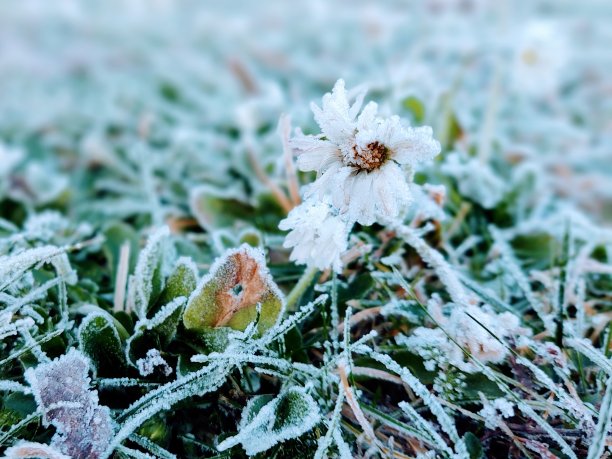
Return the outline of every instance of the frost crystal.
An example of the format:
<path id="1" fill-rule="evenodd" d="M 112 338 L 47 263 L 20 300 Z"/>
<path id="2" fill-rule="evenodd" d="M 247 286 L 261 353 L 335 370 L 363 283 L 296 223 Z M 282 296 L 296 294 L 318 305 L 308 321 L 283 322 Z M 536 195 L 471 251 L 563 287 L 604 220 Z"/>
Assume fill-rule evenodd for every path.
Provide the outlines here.
<path id="1" fill-rule="evenodd" d="M 316 202 L 311 199 L 293 209 L 285 219 L 280 222 L 279 228 L 286 231 L 290 230 L 284 241 L 284 247 L 293 248 L 290 258 L 293 261 L 323 270 L 331 267 L 338 273 L 342 268 L 341 254 L 348 249 L 348 230 L 347 223 L 333 213 L 333 209 L 327 202 Z"/>
<path id="2" fill-rule="evenodd" d="M 89 389 L 89 362 L 85 356 L 75 349 L 71 349 L 67 354 L 52 361 L 27 370 L 25 375 L 46 425 L 50 424 L 56 427 L 56 433 L 52 440 L 52 445 L 75 459 L 98 458 L 108 446 L 113 434 L 113 427 L 108 408 L 98 405 L 98 393 Z"/>
<path id="3" fill-rule="evenodd" d="M 151 349 L 147 352 L 146 357 L 137 360 L 136 363 L 139 373 L 143 376 L 147 376 L 153 373 L 156 368 L 160 367 L 165 376 L 169 376 L 173 371 L 164 358 L 160 354 L 159 350 L 155 349 Z"/>
<path id="4" fill-rule="evenodd" d="M 365 91 L 359 92 L 351 106 L 343 80 L 338 80 L 331 93 L 327 93 L 323 98 L 322 109 L 312 103 L 311 108 L 323 134 L 315 136 L 298 133 L 289 143 L 298 156 L 298 168 L 303 171 L 317 171 L 320 175 L 307 192 L 307 196 L 329 196 L 333 205 L 346 215 L 347 220 L 365 225 L 397 218 L 411 201 L 409 183 L 416 163 L 430 160 L 440 152 L 440 144 L 432 138 L 431 127 L 412 128 L 403 126 L 399 117 L 394 116 L 384 119 L 377 116 L 377 104 L 369 102 L 360 113 Z"/>
<path id="5" fill-rule="evenodd" d="M 510 418 L 514 416 L 514 405 L 504 398 L 498 398 L 490 402 L 486 402 L 479 413 L 485 420 L 485 423 L 488 428 L 493 429 L 499 426 L 502 418 Z"/>
<path id="6" fill-rule="evenodd" d="M 443 367 L 450 364 L 466 372 L 476 372 L 480 367 L 465 357 L 464 350 L 472 357 L 483 363 L 499 363 L 507 356 L 508 352 L 507 346 L 503 343 L 503 339 L 517 334 L 526 334 L 526 330 L 519 326 L 519 319 L 511 313 L 496 314 L 474 305 L 459 306 L 453 305 L 449 317 L 443 315 L 440 305 L 435 301 L 429 301 L 428 306 L 429 312 L 441 328 L 432 329 L 421 327 L 414 330 L 411 336 L 407 337 L 401 336 L 397 338 L 398 342 L 413 350 L 425 359 L 424 364 L 432 372 L 438 364 Z"/>

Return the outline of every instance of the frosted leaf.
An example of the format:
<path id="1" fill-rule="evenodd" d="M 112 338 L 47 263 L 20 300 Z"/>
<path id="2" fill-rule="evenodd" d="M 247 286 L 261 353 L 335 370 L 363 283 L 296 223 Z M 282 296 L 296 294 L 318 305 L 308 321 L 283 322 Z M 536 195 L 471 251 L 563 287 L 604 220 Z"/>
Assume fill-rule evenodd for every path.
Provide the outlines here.
<path id="1" fill-rule="evenodd" d="M 156 368 L 160 368 L 165 376 L 169 376 L 173 371 L 157 349 L 149 349 L 145 357 L 137 360 L 136 363 L 139 372 L 142 376 L 146 376 L 150 375 L 155 372 Z"/>
<path id="2" fill-rule="evenodd" d="M 23 200 L 34 203 L 38 205 L 48 204 L 58 199 L 63 192 L 68 189 L 69 181 L 67 176 L 58 172 L 49 173 L 50 164 L 41 162 L 29 162 L 27 165 L 23 174 L 23 178 L 26 183 L 28 193 L 20 192 L 18 197 Z"/>
<path id="3" fill-rule="evenodd" d="M 13 446 L 6 449 L 3 458 L 6 459 L 24 459 L 28 458 L 45 459 L 71 459 L 70 457 L 62 453 L 49 445 L 26 441 L 20 441 Z"/>
<path id="4" fill-rule="evenodd" d="M 236 188 L 226 188 L 222 189 L 209 185 L 202 185 L 192 189 L 190 195 L 190 210 L 197 220 L 201 227 L 210 232 L 220 228 L 229 227 L 233 225 L 237 219 L 244 219 L 252 214 L 253 210 L 247 198 L 242 191 Z"/>
<path id="5" fill-rule="evenodd" d="M 314 399 L 301 388 L 293 387 L 280 394 L 277 398 L 266 403 L 266 396 L 258 396 L 251 399 L 243 411 L 241 420 L 238 427 L 238 434 L 225 440 L 218 445 L 218 450 L 223 451 L 241 443 L 247 455 L 251 456 L 267 450 L 277 444 L 293 438 L 297 438 L 314 427 L 321 419 L 319 408 Z"/>
<path id="6" fill-rule="evenodd" d="M 439 221 L 444 221 L 447 216 L 443 209 L 446 198 L 446 188 L 442 185 L 432 185 L 426 184 L 422 186 L 411 184 L 411 191 L 414 198 L 414 202 L 413 207 L 417 215 L 424 220 L 431 219 Z"/>
<path id="7" fill-rule="evenodd" d="M 64 248 L 48 245 L 25 250 L 17 254 L 5 255 L 0 257 L 0 291 L 4 289 L 28 271 L 40 263 L 50 262 L 55 257 L 64 253 Z"/>
<path id="8" fill-rule="evenodd" d="M 20 162 L 24 159 L 25 155 L 23 151 L 19 149 L 10 147 L 0 142 L 0 183 L 3 183 L 0 186 L 3 187 L 7 180 L 9 176 Z M 0 187 L 0 191 L 4 190 Z"/>
<path id="9" fill-rule="evenodd" d="M 31 215 L 26 221 L 24 225 L 24 231 L 28 236 L 28 237 L 44 241 L 50 241 L 56 234 L 66 232 L 70 227 L 70 222 L 58 212 L 54 211 L 45 211 L 40 213 Z"/>
<path id="10" fill-rule="evenodd" d="M 146 317 L 147 312 L 151 301 L 162 291 L 162 270 L 164 243 L 170 233 L 169 228 L 165 226 L 160 228 L 151 234 L 144 249 L 140 252 L 135 270 L 134 275 L 130 277 L 128 297 L 140 318 Z"/>
<path id="11" fill-rule="evenodd" d="M 174 338 L 177 330 L 186 301 L 185 297 L 182 296 L 175 299 L 171 302 L 160 309 L 152 319 L 142 319 L 137 322 L 134 333 L 128 340 L 126 346 L 126 355 L 129 361 L 133 364 L 140 358 L 145 357 L 149 349 L 156 348 L 165 349 Z"/>
<path id="12" fill-rule="evenodd" d="M 53 266 L 57 273 L 67 284 L 71 285 L 75 285 L 78 279 L 77 276 L 76 271 L 72 269 L 68 257 L 66 253 L 62 253 L 50 259 L 50 262 Z"/>
<path id="13" fill-rule="evenodd" d="M 78 335 L 81 351 L 91 359 L 97 371 L 97 374 L 106 375 L 114 375 L 119 373 L 126 368 L 126 364 L 122 344 L 120 337 L 113 319 L 109 314 L 100 312 L 94 312 L 84 318 L 78 330 Z"/>
<path id="14" fill-rule="evenodd" d="M 15 381 L 5 380 L 0 380 L 0 391 L 20 392 L 27 394 L 31 392 L 29 388 Z"/>
<path id="15" fill-rule="evenodd" d="M 276 324 L 284 308 L 284 297 L 274 282 L 266 266 L 263 250 L 244 244 L 237 249 L 231 249 L 215 261 L 208 275 L 204 277 L 190 297 L 183 318 L 184 325 L 187 329 L 202 331 L 224 326 L 243 331 L 257 317 L 257 305 L 261 303 L 261 313 L 257 329 L 262 332 Z"/>
<path id="16" fill-rule="evenodd" d="M 167 279 L 166 284 L 156 303 L 161 306 L 163 306 L 171 302 L 181 296 L 188 298 L 195 289 L 197 285 L 198 271 L 197 267 L 191 258 L 181 257 L 176 263 L 173 271 Z M 151 312 L 156 312 L 154 308 Z"/>
<path id="17" fill-rule="evenodd" d="M 27 370 L 25 376 L 31 388 L 45 425 L 52 425 L 57 429 L 52 444 L 75 459 L 100 457 L 112 438 L 113 428 L 108 408 L 99 406 L 97 392 L 90 390 L 88 374 L 90 364 L 87 358 L 77 350 L 71 349 L 68 353 L 52 361 Z"/>

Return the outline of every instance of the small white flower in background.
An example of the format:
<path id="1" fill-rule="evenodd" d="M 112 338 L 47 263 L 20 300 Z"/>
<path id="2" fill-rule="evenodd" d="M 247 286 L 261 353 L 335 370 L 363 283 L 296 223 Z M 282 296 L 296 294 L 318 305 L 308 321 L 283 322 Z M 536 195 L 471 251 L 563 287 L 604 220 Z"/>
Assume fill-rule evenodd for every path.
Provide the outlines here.
<path id="1" fill-rule="evenodd" d="M 384 119 L 377 116 L 377 105 L 371 101 L 360 111 L 365 91 L 356 93 L 354 103 L 350 105 L 343 79 L 337 81 L 331 94 L 327 93 L 323 98 L 322 108 L 311 104 L 314 116 L 322 131 L 321 135 L 304 135 L 300 132 L 289 142 L 298 156 L 298 168 L 303 171 L 317 171 L 318 177 L 306 192 L 307 197 L 316 196 L 320 199 L 328 195 L 331 202 L 349 222 L 357 222 L 364 225 L 395 219 L 412 202 L 408 183 L 412 178 L 414 166 L 418 163 L 430 160 L 440 152 L 440 144 L 432 138 L 431 127 L 412 128 L 403 126 L 399 117 L 393 116 Z"/>
<path id="2" fill-rule="evenodd" d="M 279 229 L 289 232 L 284 241 L 284 247 L 293 249 L 289 259 L 293 261 L 323 270 L 331 267 L 338 273 L 342 268 L 341 254 L 347 250 L 348 244 L 348 225 L 343 219 L 334 214 L 334 209 L 327 202 L 309 200 L 292 210 L 286 218 L 280 222 Z"/>
<path id="3" fill-rule="evenodd" d="M 561 31 L 552 23 L 544 21 L 535 21 L 527 24 L 518 42 L 518 46 L 515 51 L 513 70 L 514 83 L 517 90 L 533 96 L 537 96 L 554 94 L 558 89 L 561 82 L 561 77 L 568 60 L 568 48 Z"/>

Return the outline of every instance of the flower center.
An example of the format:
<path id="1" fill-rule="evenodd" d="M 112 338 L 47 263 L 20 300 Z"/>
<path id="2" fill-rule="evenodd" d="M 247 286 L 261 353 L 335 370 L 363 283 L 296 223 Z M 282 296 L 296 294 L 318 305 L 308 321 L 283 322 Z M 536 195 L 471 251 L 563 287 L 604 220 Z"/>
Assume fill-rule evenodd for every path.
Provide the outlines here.
<path id="1" fill-rule="evenodd" d="M 355 145 L 352 148 L 352 154 L 347 160 L 347 165 L 369 172 L 381 167 L 388 158 L 388 154 L 389 152 L 387 147 L 377 141 L 367 144 L 366 149 L 362 149 Z"/>

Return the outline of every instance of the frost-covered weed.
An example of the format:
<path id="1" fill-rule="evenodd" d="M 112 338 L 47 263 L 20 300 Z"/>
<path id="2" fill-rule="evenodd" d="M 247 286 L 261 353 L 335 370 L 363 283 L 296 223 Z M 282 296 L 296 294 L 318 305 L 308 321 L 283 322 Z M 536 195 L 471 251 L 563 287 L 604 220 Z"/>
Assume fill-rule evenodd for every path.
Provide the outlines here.
<path id="1" fill-rule="evenodd" d="M 113 424 L 108 407 L 99 406 L 97 393 L 89 388 L 89 361 L 77 351 L 71 349 L 67 354 L 50 362 L 40 364 L 35 368 L 26 370 L 25 375 L 45 425 L 53 425 L 57 431 L 52 440 L 52 445 L 67 455 L 74 458 L 100 458 L 113 436 Z"/>
<path id="2" fill-rule="evenodd" d="M 0 4 L 0 449 L 6 458 L 37 457 L 385 457 L 460 458 L 503 457 L 598 458 L 610 453 L 612 239 L 610 177 L 610 7 L 602 2 L 541 1 L 501 2 L 435 0 L 409 3 L 392 1 L 224 2 L 49 2 L 35 0 Z"/>

